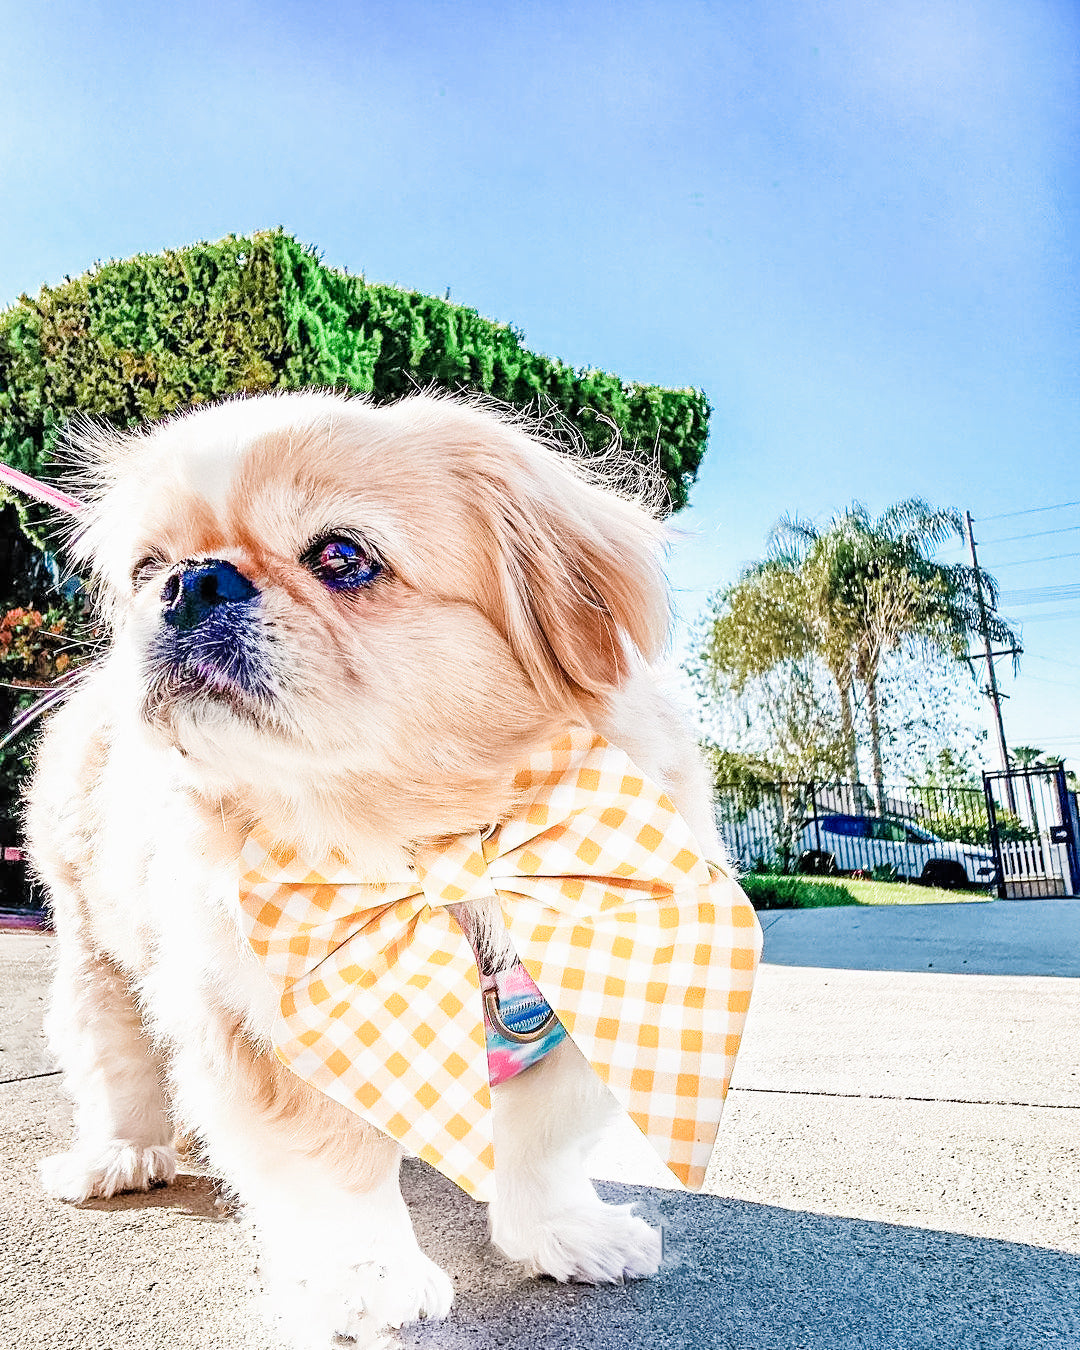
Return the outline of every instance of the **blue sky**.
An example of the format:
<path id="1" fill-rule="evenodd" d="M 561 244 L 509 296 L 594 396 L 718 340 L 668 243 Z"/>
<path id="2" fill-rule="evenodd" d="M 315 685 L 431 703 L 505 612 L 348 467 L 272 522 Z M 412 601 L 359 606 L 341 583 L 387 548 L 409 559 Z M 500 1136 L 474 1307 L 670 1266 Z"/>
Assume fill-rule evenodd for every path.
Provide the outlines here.
<path id="1" fill-rule="evenodd" d="M 769 527 L 785 511 L 823 520 L 856 498 L 875 511 L 911 494 L 972 511 L 983 560 L 1009 594 L 1004 612 L 1024 623 L 1025 660 L 1016 682 L 1002 669 L 1008 738 L 1080 759 L 1080 601 L 1059 588 L 1080 584 L 1079 332 L 1077 290 L 1080 11 L 1062 0 L 723 0 L 711 3 L 326 2 L 0 2 L 0 304 L 106 259 L 279 224 L 322 250 L 327 261 L 375 279 L 452 297 L 523 330 L 532 348 L 644 381 L 704 387 L 714 408 L 710 449 L 671 556 L 683 629 L 713 590 L 762 552 Z"/>

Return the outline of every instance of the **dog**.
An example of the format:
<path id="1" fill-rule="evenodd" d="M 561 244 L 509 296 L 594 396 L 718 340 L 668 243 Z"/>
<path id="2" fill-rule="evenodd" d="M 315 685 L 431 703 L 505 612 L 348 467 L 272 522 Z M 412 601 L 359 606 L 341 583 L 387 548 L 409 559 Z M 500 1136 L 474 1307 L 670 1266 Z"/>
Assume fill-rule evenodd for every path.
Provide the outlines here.
<path id="1" fill-rule="evenodd" d="M 400 1145 L 280 1063 L 271 1049 L 279 995 L 237 930 L 237 867 L 252 828 L 317 853 L 336 850 L 367 877 L 393 876 L 420 842 L 486 828 L 513 812 L 517 765 L 572 726 L 589 728 L 620 748 L 668 794 L 710 858 L 724 856 L 713 825 L 707 776 L 694 739 L 650 672 L 668 637 L 669 601 L 660 561 L 664 529 L 647 508 L 600 485 L 587 463 L 561 452 L 517 416 L 480 401 L 424 393 L 387 406 L 319 391 L 234 398 L 128 434 L 85 429 L 75 437 L 84 512 L 69 547 L 90 574 L 110 645 L 43 733 L 27 810 L 28 847 L 52 900 L 59 954 L 47 1032 L 75 1106 L 72 1148 L 41 1165 L 49 1194 L 73 1202 L 168 1184 L 176 1172 L 175 1130 L 192 1132 L 255 1226 L 266 1292 L 291 1343 L 323 1350 L 341 1336 L 374 1345 L 388 1328 L 449 1312 L 452 1282 L 418 1247 L 398 1185 Z M 585 1172 L 584 1156 L 613 1111 L 611 1096 L 569 1039 L 532 1068 L 491 1090 L 497 1191 L 488 1216 L 493 1243 L 508 1257 L 554 1279 L 604 1283 L 654 1274 L 661 1259 L 659 1235 L 628 1208 L 602 1204 Z M 513 957 L 498 918 L 477 904 L 469 922 L 494 966 Z"/>

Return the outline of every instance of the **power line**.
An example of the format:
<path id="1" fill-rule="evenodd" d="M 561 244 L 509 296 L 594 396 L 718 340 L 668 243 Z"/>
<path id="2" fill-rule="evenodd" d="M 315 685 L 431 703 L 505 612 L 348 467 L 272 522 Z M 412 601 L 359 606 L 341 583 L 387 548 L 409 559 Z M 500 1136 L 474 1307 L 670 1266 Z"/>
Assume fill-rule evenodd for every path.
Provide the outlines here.
<path id="1" fill-rule="evenodd" d="M 1025 541 L 1029 539 L 1070 532 L 1080 531 L 1080 524 L 1069 527 L 1062 527 L 1051 530 L 1027 533 L 1017 536 L 1011 536 L 996 540 L 982 541 L 984 546 L 989 546 L 1018 541 Z"/>
<path id="2" fill-rule="evenodd" d="M 1040 558 L 1021 560 L 1016 560 L 1003 563 L 997 563 L 993 566 L 995 572 L 1007 567 L 1011 567 L 1031 565 L 1053 561 L 1080 557 L 1080 552 L 1071 552 L 1057 555 L 1051 555 Z"/>
<path id="3" fill-rule="evenodd" d="M 1080 670 L 1080 663 L 1066 661 L 1059 658 L 1053 658 L 1037 655 L 1029 655 L 1028 659 L 1045 662 L 1070 668 Z"/>
<path id="4" fill-rule="evenodd" d="M 1021 674 L 1017 679 L 1032 682 L 1036 682 L 1076 690 L 1080 687 L 1080 680 L 1068 681 L 1062 681 L 1050 679 L 1029 674 Z"/>
<path id="5" fill-rule="evenodd" d="M 1047 621 L 1059 621 L 1068 622 L 1080 619 L 1080 609 L 1071 611 L 1063 611 L 1055 613 L 1035 615 L 1023 618 L 1022 622 L 1025 626 L 1029 624 Z"/>
<path id="6" fill-rule="evenodd" d="M 1063 585 L 1028 588 L 1003 591 L 999 597 L 999 603 L 1008 606 L 1038 604 L 1061 600 L 1072 600 L 1080 598 L 1080 584 L 1065 584 Z"/>
<path id="7" fill-rule="evenodd" d="M 1076 506 L 1080 506 L 1080 501 L 1070 501 L 1041 507 L 995 514 L 979 518 L 981 523 L 987 521 L 1009 518 L 1031 514 L 1042 513 Z"/>

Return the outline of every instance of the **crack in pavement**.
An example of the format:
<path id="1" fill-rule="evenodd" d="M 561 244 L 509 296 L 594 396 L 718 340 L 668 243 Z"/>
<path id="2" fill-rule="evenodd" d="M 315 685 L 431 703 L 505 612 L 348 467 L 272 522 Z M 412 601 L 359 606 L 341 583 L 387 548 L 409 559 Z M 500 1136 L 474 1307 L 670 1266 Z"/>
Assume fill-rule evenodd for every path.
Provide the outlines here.
<path id="1" fill-rule="evenodd" d="M 841 1099 L 903 1101 L 926 1103 L 961 1104 L 1055 1110 L 1080 1110 L 1080 1103 L 1064 1103 L 1058 1104 L 1020 1101 L 1003 1099 L 978 1099 L 863 1092 L 834 1092 L 817 1090 L 752 1087 L 733 1087 L 729 1091 L 733 1093 L 787 1095 Z"/>

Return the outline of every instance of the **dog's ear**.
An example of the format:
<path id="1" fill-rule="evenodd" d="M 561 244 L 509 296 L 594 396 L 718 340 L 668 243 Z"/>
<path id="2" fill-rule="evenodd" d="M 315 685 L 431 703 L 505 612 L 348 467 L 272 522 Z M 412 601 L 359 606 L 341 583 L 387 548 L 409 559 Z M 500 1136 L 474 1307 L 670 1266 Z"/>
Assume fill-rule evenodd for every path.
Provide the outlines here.
<path id="1" fill-rule="evenodd" d="M 663 528 L 646 509 L 598 485 L 563 454 L 514 430 L 512 454 L 496 456 L 484 465 L 485 490 L 480 503 L 494 547 L 496 579 L 493 614 L 525 672 L 550 706 L 572 710 L 610 693 L 624 680 L 638 652 L 648 660 L 657 658 L 666 640 L 670 618 L 667 588 L 658 555 L 663 539 Z"/>

